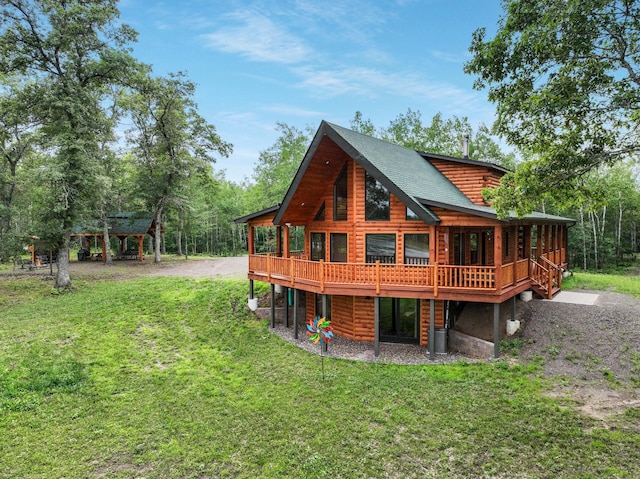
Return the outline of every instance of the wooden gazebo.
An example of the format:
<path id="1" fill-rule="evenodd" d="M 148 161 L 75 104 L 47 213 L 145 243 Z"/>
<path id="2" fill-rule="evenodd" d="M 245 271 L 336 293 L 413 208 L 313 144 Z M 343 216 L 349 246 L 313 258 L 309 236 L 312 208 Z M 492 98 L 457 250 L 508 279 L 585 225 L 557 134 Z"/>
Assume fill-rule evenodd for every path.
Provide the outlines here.
<path id="1" fill-rule="evenodd" d="M 120 212 L 107 216 L 109 236 L 118 238 L 120 242 L 119 252 L 115 256 L 116 259 L 136 259 L 140 261 L 144 260 L 143 248 L 145 235 L 155 236 L 155 222 L 152 214 L 147 212 Z M 89 224 L 75 227 L 71 236 L 82 238 L 90 241 L 91 238 L 100 240 L 102 252 L 90 255 L 83 259 L 95 258 L 106 261 L 106 250 L 107 246 L 104 241 L 103 228 L 96 220 Z M 137 241 L 135 248 L 130 248 L 127 243 L 129 238 L 133 238 Z"/>

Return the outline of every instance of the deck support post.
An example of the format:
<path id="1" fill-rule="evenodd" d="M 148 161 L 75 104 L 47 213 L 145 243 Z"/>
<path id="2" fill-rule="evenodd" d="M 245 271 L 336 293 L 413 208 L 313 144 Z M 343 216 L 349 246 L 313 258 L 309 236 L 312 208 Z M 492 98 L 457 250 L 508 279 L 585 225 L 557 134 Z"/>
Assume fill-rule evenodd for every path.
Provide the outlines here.
<path id="1" fill-rule="evenodd" d="M 285 320 L 285 324 L 286 328 L 289 328 L 289 313 L 288 292 L 288 287 L 283 287 L 284 307 Z"/>
<path id="2" fill-rule="evenodd" d="M 380 296 L 375 296 L 374 299 L 374 353 L 375 357 L 379 357 L 379 340 L 380 318 Z"/>
<path id="3" fill-rule="evenodd" d="M 294 339 L 298 339 L 298 302 L 299 290 L 295 289 L 293 289 L 293 301 L 294 315 L 293 319 L 294 327 Z"/>
<path id="4" fill-rule="evenodd" d="M 271 301 L 270 305 L 271 321 L 270 326 L 272 329 L 275 328 L 275 284 L 271 282 L 270 287 L 270 291 Z"/>
<path id="5" fill-rule="evenodd" d="M 497 359 L 500 357 L 500 303 L 494 303 L 493 311 L 494 333 L 494 358 Z"/>
<path id="6" fill-rule="evenodd" d="M 322 317 L 323 317 L 330 321 L 331 318 L 327 318 L 327 309 L 328 311 L 327 302 L 327 295 L 323 294 L 322 297 Z M 322 348 L 325 353 L 328 349 L 328 344 L 325 342 L 323 342 L 322 347 Z"/>
<path id="7" fill-rule="evenodd" d="M 430 303 L 430 314 L 429 331 L 428 342 L 429 356 L 430 360 L 435 360 L 435 300 L 431 298 Z"/>
<path id="8" fill-rule="evenodd" d="M 513 296 L 511 299 L 511 320 L 515 321 L 516 319 L 516 296 Z"/>
<path id="9" fill-rule="evenodd" d="M 251 279 L 249 281 L 249 299 L 253 299 L 255 294 L 254 285 L 254 281 L 255 280 Z"/>

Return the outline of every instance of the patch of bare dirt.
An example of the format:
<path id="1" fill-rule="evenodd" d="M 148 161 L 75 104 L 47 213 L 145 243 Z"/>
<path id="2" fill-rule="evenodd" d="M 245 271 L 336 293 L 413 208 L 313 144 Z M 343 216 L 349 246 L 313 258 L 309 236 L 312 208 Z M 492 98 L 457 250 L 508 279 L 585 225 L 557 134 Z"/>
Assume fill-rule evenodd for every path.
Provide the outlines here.
<path id="1" fill-rule="evenodd" d="M 87 280 L 110 279 L 129 279 L 134 277 L 147 275 L 166 276 L 178 276 L 200 278 L 216 278 L 220 279 L 241 278 L 247 278 L 248 260 L 245 255 L 244 257 L 228 257 L 211 259 L 175 257 L 163 259 L 161 263 L 155 264 L 152 259 L 147 259 L 143 262 L 131 260 L 114 261 L 112 265 L 106 265 L 100 261 L 70 261 L 69 268 L 71 277 Z M 27 277 L 51 277 L 51 270 L 48 265 L 34 270 L 17 268 L 0 272 L 0 276 Z M 53 275 L 56 275 L 56 267 L 54 263 L 53 268 Z"/>
<path id="2" fill-rule="evenodd" d="M 594 418 L 603 420 L 621 413 L 629 407 L 640 407 L 640 300 L 618 293 L 594 291 L 600 296 L 594 305 L 582 305 L 534 300 L 521 305 L 519 318 L 522 322 L 522 330 L 520 334 L 523 344 L 520 354 L 521 360 L 541 362 L 545 375 L 555 379 L 557 386 L 555 395 L 571 399 L 580 411 Z"/>

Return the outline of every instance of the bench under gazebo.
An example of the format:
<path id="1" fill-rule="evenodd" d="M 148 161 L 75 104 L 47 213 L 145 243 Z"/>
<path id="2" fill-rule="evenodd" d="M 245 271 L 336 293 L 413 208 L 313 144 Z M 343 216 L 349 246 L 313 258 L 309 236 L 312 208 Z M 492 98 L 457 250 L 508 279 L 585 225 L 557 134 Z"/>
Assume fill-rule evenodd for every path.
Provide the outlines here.
<path id="1" fill-rule="evenodd" d="M 143 247 L 145 235 L 155 236 L 155 222 L 152 214 L 145 212 L 121 212 L 107 216 L 109 237 L 117 237 L 120 242 L 119 250 L 114 259 L 127 259 L 143 261 L 144 257 Z M 102 225 L 96 220 L 84 225 L 75 227 L 71 236 L 82 239 L 82 246 L 78 254 L 78 261 L 94 259 L 106 261 L 106 247 Z M 90 247 L 91 239 L 99 240 L 101 245 L 101 252 L 92 254 Z M 136 245 L 132 248 L 128 246 L 128 238 L 136 239 Z"/>

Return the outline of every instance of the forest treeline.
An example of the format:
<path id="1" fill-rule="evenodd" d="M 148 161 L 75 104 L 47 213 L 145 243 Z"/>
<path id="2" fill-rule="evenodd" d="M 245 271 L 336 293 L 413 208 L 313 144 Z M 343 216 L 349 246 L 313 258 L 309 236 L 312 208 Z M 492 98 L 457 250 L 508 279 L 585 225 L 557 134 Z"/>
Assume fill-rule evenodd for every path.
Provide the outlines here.
<path id="1" fill-rule="evenodd" d="M 71 286 L 68 267 L 72 228 L 98 219 L 107 238 L 109 213 L 124 211 L 146 211 L 154 215 L 157 235 L 145 247 L 160 262 L 160 253 L 234 255 L 246 253 L 246 226 L 235 224 L 234 219 L 281 202 L 310 144 L 317 125 L 274 125 L 279 135 L 275 143 L 258 154 L 251 177 L 239 183 L 225 179 L 224 170 L 216 169 L 216 160 L 230 155 L 233 149 L 199 113 L 195 98 L 196 87 L 183 72 L 158 77 L 151 67 L 132 57 L 129 46 L 138 33 L 118 21 L 117 0 L 51 2 L 44 0 L 18 0 L 3 3 L 0 18 L 0 261 L 8 262 L 24 254 L 25 243 L 36 236 L 58 255 L 57 289 Z M 636 258 L 638 225 L 640 221 L 640 190 L 634 157 L 636 133 L 628 124 L 606 122 L 596 131 L 575 116 L 553 130 L 540 128 L 509 139 L 519 153 L 505 152 L 487 126 L 472 127 L 467 118 L 447 117 L 440 112 L 425 122 L 420 111 L 406 110 L 381 128 L 355 111 L 350 128 L 416 150 L 461 157 L 463 137 L 468 137 L 470 158 L 498 164 L 517 172 L 502 183 L 495 205 L 537 210 L 576 219 L 569 231 L 569 259 L 573 268 L 602 270 Z M 480 33 L 473 42 L 477 61 L 468 63 L 468 72 L 481 73 L 486 65 L 478 60 L 489 52 Z M 589 137 L 584 152 L 570 151 L 564 142 L 575 141 L 578 133 Z M 574 128 L 574 136 L 536 139 L 536 135 L 560 132 L 563 126 Z M 505 134 L 506 110 L 501 108 L 497 131 Z M 497 73 L 484 79 L 487 84 L 507 81 Z M 621 87 L 628 96 L 637 92 L 628 81 Z M 509 115 L 517 115 L 520 102 L 509 104 Z M 624 141 L 628 143 L 611 154 L 612 146 Z M 604 99 L 599 90 L 585 98 Z M 575 166 L 561 165 L 564 157 Z M 504 97 L 489 94 L 493 102 Z M 512 127 L 529 128 L 526 122 Z M 630 108 L 631 122 L 638 122 Z M 614 136 L 620 130 L 627 136 Z"/>

